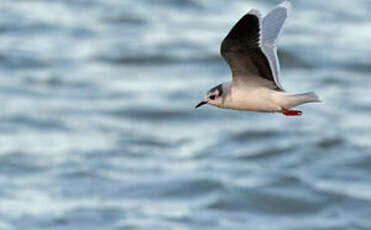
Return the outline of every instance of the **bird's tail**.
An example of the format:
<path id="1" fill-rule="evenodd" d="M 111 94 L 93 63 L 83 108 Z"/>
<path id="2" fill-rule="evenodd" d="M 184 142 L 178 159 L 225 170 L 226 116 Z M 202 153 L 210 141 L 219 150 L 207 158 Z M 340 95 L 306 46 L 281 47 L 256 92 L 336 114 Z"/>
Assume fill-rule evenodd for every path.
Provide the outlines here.
<path id="1" fill-rule="evenodd" d="M 289 104 L 287 105 L 288 109 L 302 104 L 316 102 L 321 102 L 318 96 L 313 92 L 307 92 L 309 93 L 297 94 L 293 95 L 289 95 L 290 101 L 289 99 Z"/>

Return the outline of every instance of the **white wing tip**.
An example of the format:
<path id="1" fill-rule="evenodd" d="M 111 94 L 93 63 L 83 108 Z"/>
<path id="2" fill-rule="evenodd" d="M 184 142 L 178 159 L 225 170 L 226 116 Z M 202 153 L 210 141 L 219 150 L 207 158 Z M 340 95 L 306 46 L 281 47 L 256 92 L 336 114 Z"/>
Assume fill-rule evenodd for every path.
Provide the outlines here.
<path id="1" fill-rule="evenodd" d="M 279 6 L 283 7 L 287 10 L 287 14 L 289 15 L 291 11 L 292 7 L 292 6 L 291 2 L 290 2 L 286 0 L 279 5 Z"/>
<path id="2" fill-rule="evenodd" d="M 261 15 L 260 11 L 259 11 L 255 9 L 250 9 L 252 10 L 248 11 L 248 14 L 255 15 L 260 18 L 261 16 Z"/>

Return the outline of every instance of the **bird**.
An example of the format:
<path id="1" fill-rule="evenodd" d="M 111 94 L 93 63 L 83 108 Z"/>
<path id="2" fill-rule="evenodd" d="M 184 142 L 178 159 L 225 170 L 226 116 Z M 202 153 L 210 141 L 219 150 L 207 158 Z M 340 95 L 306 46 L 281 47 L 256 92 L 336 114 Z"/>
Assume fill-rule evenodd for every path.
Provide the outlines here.
<path id="1" fill-rule="evenodd" d="M 222 56 L 230 67 L 232 74 L 232 81 L 222 83 L 213 88 L 208 91 L 201 102 L 194 107 L 197 108 L 207 104 L 225 109 L 248 111 L 280 113 L 287 116 L 298 116 L 302 115 L 302 111 L 290 109 L 299 105 L 312 102 L 320 102 L 319 97 L 313 92 L 297 94 L 290 94 L 286 93 L 279 81 L 280 69 L 279 60 L 277 54 L 277 44 L 282 32 L 283 26 L 291 11 L 291 2 L 285 1 L 275 7 L 267 14 L 263 18 L 259 11 L 253 8 L 249 11 L 235 24 L 221 43 L 220 52 Z"/>

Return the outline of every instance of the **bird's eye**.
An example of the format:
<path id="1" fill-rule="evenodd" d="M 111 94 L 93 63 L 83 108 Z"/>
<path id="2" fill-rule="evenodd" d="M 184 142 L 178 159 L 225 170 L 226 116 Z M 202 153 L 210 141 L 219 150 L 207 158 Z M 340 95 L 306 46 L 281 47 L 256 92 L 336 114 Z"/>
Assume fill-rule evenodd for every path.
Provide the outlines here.
<path id="1" fill-rule="evenodd" d="M 209 98 L 212 100 L 216 99 L 215 98 L 215 95 L 211 95 Z"/>

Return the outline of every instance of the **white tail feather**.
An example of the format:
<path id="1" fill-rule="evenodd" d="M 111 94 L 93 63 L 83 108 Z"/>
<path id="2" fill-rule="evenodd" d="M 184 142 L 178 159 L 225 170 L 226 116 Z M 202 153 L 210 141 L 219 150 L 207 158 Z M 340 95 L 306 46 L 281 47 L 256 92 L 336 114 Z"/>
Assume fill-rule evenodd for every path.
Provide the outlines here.
<path id="1" fill-rule="evenodd" d="M 309 92 L 307 93 L 292 95 L 288 96 L 290 97 L 290 102 L 287 109 L 303 104 L 308 103 L 317 102 L 321 102 L 318 96 L 313 92 Z"/>

